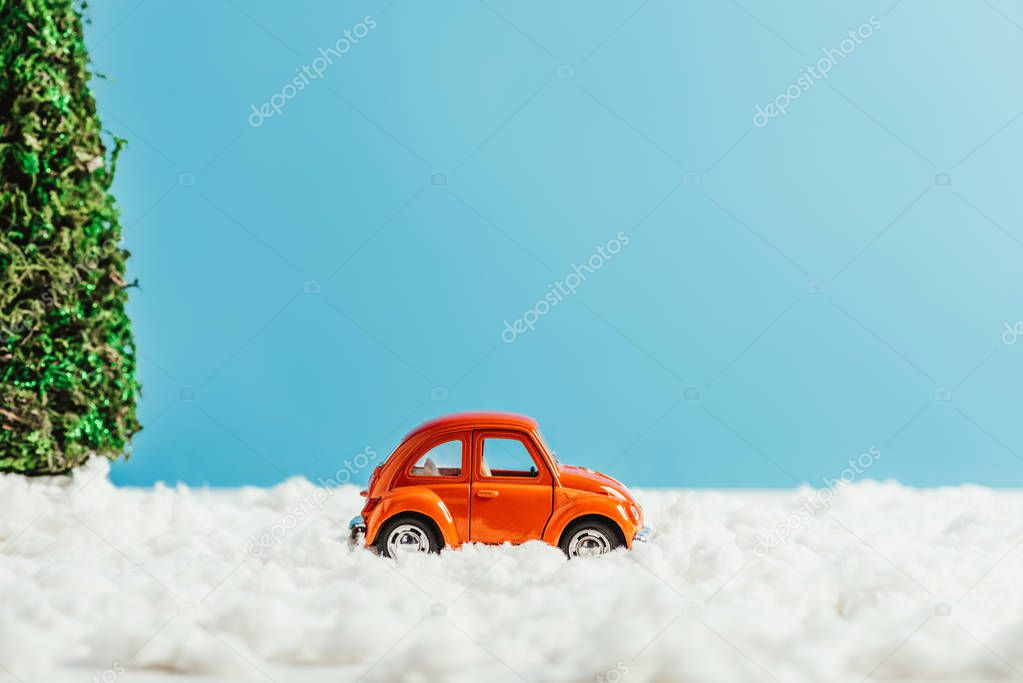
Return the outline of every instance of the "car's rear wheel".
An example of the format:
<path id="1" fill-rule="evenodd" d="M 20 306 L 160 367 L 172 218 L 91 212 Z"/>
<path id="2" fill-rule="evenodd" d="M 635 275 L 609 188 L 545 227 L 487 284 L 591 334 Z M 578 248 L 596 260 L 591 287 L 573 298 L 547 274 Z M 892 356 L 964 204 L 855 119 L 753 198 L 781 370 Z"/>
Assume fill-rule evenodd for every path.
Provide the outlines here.
<path id="1" fill-rule="evenodd" d="M 563 534 L 559 545 L 569 558 L 580 557 L 591 557 L 606 554 L 626 545 L 617 530 L 607 521 L 595 520 L 581 520 L 570 525 Z"/>
<path id="2" fill-rule="evenodd" d="M 375 545 L 380 553 L 387 557 L 391 557 L 410 552 L 439 553 L 443 544 L 436 530 L 432 525 L 418 517 L 407 515 L 401 515 L 387 522 L 378 534 Z"/>

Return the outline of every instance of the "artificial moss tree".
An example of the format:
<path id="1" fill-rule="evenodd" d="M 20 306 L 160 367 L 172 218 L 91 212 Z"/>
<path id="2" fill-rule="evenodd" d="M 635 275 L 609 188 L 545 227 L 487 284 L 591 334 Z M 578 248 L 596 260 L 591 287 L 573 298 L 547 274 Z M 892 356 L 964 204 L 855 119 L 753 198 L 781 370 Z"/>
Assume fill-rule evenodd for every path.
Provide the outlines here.
<path id="1" fill-rule="evenodd" d="M 125 263 L 128 254 L 120 246 L 119 216 L 110 190 L 120 139 L 108 155 L 89 84 L 88 58 L 83 39 L 82 4 L 73 0 L 0 0 L 0 295 L 0 470 L 34 474 L 64 472 L 80 464 L 93 452 L 113 459 L 124 453 L 128 439 L 139 427 L 135 414 L 135 399 L 139 389 L 134 377 L 136 361 L 129 322 L 124 310 L 126 300 Z"/>

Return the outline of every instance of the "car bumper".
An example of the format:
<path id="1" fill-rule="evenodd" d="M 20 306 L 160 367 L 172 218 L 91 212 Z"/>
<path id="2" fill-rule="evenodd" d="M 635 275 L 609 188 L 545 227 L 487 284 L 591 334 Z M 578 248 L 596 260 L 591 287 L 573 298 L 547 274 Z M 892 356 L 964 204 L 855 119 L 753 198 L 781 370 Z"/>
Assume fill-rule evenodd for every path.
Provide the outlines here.
<path id="1" fill-rule="evenodd" d="M 366 532 L 366 525 L 362 515 L 352 518 L 349 524 L 349 545 L 353 547 L 364 545 Z"/>
<path id="2" fill-rule="evenodd" d="M 643 527 L 639 529 L 634 537 L 633 542 L 640 542 L 645 543 L 649 541 L 653 534 L 653 530 L 648 527 Z"/>

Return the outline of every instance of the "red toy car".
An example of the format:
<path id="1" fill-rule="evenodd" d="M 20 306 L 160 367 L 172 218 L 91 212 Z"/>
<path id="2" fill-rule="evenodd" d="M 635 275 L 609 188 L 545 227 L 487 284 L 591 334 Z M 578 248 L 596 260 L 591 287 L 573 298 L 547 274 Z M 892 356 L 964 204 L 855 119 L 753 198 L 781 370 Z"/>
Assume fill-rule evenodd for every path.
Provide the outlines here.
<path id="1" fill-rule="evenodd" d="M 363 494 L 367 499 L 361 514 L 349 524 L 351 540 L 391 557 L 400 551 L 439 552 L 443 546 L 456 547 L 467 542 L 517 544 L 538 539 L 561 548 L 569 557 L 598 555 L 648 539 L 650 532 L 643 524 L 642 510 L 627 488 L 612 478 L 586 468 L 561 464 L 542 438 L 535 420 L 524 416 L 501 413 L 466 413 L 437 418 L 411 431 L 384 463 L 375 469 Z"/>

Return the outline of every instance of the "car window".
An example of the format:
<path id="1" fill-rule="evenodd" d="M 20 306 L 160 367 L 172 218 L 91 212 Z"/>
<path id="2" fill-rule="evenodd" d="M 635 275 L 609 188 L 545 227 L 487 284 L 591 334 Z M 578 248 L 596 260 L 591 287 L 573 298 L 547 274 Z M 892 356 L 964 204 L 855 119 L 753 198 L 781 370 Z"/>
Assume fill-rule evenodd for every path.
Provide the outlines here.
<path id="1" fill-rule="evenodd" d="M 484 439 L 481 466 L 481 472 L 482 476 L 505 477 L 515 477 L 534 478 L 539 476 L 539 472 L 533 459 L 524 443 L 518 439 L 492 437 Z"/>
<path id="2" fill-rule="evenodd" d="M 547 450 L 554 462 L 555 466 L 560 466 L 560 462 L 556 451 L 553 447 L 552 443 L 549 441 L 544 433 L 538 429 L 539 438 L 545 445 Z"/>
<path id="3" fill-rule="evenodd" d="M 411 476 L 452 477 L 457 477 L 461 475 L 462 469 L 462 459 L 463 443 L 461 439 L 450 440 L 435 446 L 421 456 L 414 464 L 411 471 Z"/>

